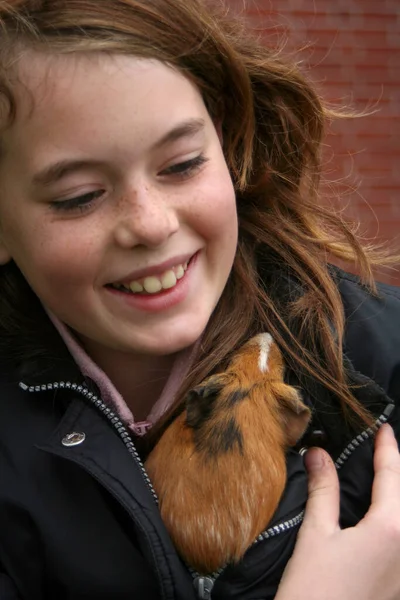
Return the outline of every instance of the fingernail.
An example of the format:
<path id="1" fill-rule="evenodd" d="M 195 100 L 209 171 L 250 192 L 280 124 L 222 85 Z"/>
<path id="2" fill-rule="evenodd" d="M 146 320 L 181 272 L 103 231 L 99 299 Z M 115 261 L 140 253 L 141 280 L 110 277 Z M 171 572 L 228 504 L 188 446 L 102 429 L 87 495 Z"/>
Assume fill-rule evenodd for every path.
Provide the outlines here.
<path id="1" fill-rule="evenodd" d="M 307 470 L 312 471 L 316 471 L 322 469 L 324 465 L 324 460 L 323 453 L 317 448 L 310 448 L 305 455 L 304 460 Z"/>

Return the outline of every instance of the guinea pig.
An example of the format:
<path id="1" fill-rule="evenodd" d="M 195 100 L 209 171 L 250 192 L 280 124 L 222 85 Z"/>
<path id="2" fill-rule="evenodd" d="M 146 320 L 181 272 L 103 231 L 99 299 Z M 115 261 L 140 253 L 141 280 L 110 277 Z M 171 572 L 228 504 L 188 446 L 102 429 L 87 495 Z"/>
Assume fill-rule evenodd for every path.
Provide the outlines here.
<path id="1" fill-rule="evenodd" d="M 184 410 L 166 430 L 148 457 L 145 466 L 159 499 L 162 518 L 179 553 L 188 564 L 202 574 L 212 573 L 226 564 L 238 561 L 260 533 L 266 529 L 277 508 L 286 484 L 286 453 L 289 447 L 295 445 L 306 429 L 310 418 L 310 410 L 303 404 L 298 390 L 284 383 L 284 365 L 280 350 L 269 334 L 265 333 L 251 338 L 234 356 L 225 372 L 213 375 L 189 392 Z"/>

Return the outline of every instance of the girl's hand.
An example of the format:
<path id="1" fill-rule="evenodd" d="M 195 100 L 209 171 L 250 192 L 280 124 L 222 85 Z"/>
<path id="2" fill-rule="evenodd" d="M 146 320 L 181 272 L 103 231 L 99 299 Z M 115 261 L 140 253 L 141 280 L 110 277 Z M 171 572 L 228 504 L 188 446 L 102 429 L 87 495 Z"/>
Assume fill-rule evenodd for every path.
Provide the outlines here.
<path id="1" fill-rule="evenodd" d="M 355 527 L 341 530 L 339 526 L 339 484 L 335 466 L 327 453 L 320 449 L 313 449 L 306 453 L 305 461 L 309 476 L 309 494 L 304 521 L 300 529 L 294 553 L 287 566 L 276 596 L 275 600 L 400 600 L 400 456 L 392 428 L 384 424 L 377 433 L 375 445 L 374 464 L 375 474 L 372 492 L 372 502 L 368 513 Z"/>

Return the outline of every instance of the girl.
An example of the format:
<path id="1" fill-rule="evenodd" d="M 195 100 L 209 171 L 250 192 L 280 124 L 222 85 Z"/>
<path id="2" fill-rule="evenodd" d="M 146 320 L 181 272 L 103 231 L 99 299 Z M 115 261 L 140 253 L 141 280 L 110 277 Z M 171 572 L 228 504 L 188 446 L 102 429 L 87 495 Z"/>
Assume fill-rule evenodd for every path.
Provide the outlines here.
<path id="1" fill-rule="evenodd" d="M 396 567 L 400 540 L 383 525 L 398 508 L 398 455 L 393 437 L 383 430 L 378 440 L 373 505 L 361 528 L 358 524 L 370 506 L 373 472 L 373 425 L 379 428 L 387 420 L 396 425 L 399 390 L 399 292 L 386 286 L 375 287 L 370 270 L 383 257 L 363 247 L 342 220 L 319 203 L 320 146 L 324 123 L 332 115 L 297 70 L 261 46 L 223 12 L 193 0 L 0 0 L 0 259 L 1 265 L 0 546 L 3 598 L 85 598 L 242 599 L 293 598 L 299 589 L 310 599 L 309 583 L 319 574 L 314 597 L 366 597 L 386 579 L 382 599 L 398 597 L 400 582 L 387 579 Z M 307 496 L 306 473 L 300 453 L 288 451 L 286 488 L 272 521 L 240 561 L 214 573 L 195 573 L 179 556 L 161 518 L 153 488 L 143 465 L 184 408 L 188 393 L 213 374 L 222 372 L 250 338 L 268 332 L 286 361 L 285 383 L 297 388 L 313 419 L 299 446 L 325 445 L 339 472 L 341 495 L 340 525 L 347 530 L 338 532 L 337 499 L 334 491 L 318 505 L 318 488 L 337 485 L 325 454 L 325 468 L 315 475 L 310 458 L 312 503 L 295 554 L 277 591 L 295 544 Z M 358 263 L 362 281 L 327 264 L 328 255 Z M 348 578 L 348 555 L 360 554 L 365 573 Z M 378 523 L 385 549 L 366 549 L 365 535 L 374 535 Z M 326 581 L 326 572 L 333 573 L 336 587 Z M 391 516 L 392 531 L 398 530 L 396 518 Z M 359 587 L 342 587 L 349 580 Z"/>

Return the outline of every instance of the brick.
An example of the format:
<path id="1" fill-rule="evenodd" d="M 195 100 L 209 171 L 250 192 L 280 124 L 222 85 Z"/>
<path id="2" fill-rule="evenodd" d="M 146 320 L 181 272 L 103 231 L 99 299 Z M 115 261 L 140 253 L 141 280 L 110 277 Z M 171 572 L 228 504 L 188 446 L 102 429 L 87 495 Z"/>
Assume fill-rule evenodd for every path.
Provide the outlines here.
<path id="1" fill-rule="evenodd" d="M 363 228 L 371 235 L 388 240 L 397 239 L 400 252 L 400 0 L 288 0 L 247 0 L 249 23 L 259 31 L 264 44 L 273 45 L 283 36 L 287 36 L 287 51 L 308 47 L 298 54 L 304 74 L 315 84 L 320 94 L 329 101 L 350 105 L 357 111 L 368 107 L 379 108 L 379 113 L 358 119 L 337 121 L 330 126 L 323 147 L 324 172 L 326 177 L 337 182 L 333 187 L 327 183 L 322 186 L 322 193 L 327 196 L 342 194 L 339 205 L 346 208 L 346 214 L 362 221 Z M 398 273 L 385 272 L 381 275 L 385 280 L 400 283 L 400 270 Z M 243 5 L 243 1 L 233 0 L 228 5 Z"/>

